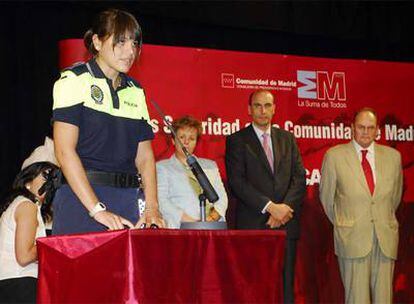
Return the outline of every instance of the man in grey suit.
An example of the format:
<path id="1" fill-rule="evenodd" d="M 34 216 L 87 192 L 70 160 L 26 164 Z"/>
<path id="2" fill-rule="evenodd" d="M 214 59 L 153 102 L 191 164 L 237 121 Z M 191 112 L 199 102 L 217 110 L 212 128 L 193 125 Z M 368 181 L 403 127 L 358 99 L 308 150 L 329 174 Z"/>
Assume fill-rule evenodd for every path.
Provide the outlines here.
<path id="1" fill-rule="evenodd" d="M 327 215 L 334 227 L 335 252 L 338 258 L 341 275 L 345 290 L 345 299 L 346 303 L 381 303 L 392 303 L 392 286 L 394 266 L 394 262 L 397 257 L 398 239 L 398 223 L 394 214 L 401 200 L 403 180 L 400 153 L 395 149 L 373 142 L 379 130 L 377 116 L 374 110 L 370 108 L 363 108 L 355 114 L 352 126 L 353 140 L 346 144 L 340 144 L 328 150 L 323 161 L 320 188 L 320 199 Z"/>
<path id="2" fill-rule="evenodd" d="M 248 109 L 249 114 L 252 118 L 252 124 L 228 137 L 226 143 L 226 166 L 229 185 L 238 202 L 236 206 L 236 228 L 241 229 L 264 229 L 275 228 L 287 230 L 284 266 L 284 303 L 294 303 L 294 275 L 296 251 L 296 242 L 299 237 L 299 218 L 302 202 L 306 191 L 305 172 L 297 145 L 293 135 L 286 131 L 271 126 L 271 121 L 275 111 L 274 97 L 270 91 L 264 90 L 259 90 L 250 95 Z"/>

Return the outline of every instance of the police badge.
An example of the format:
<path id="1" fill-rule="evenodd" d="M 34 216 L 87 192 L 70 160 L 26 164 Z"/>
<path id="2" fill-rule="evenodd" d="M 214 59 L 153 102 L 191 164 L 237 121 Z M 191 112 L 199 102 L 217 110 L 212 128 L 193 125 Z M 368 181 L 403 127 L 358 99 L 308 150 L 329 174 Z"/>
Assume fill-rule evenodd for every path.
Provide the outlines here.
<path id="1" fill-rule="evenodd" d="M 96 104 L 102 104 L 103 99 L 104 95 L 102 90 L 97 86 L 95 85 L 91 85 L 91 96 L 93 100 L 94 100 Z"/>

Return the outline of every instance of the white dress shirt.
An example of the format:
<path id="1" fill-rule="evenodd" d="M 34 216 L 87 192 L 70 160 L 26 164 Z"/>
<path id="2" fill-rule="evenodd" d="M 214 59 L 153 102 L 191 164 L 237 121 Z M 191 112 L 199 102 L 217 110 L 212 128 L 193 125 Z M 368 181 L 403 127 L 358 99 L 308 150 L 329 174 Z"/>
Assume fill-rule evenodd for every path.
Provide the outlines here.
<path id="1" fill-rule="evenodd" d="M 372 142 L 370 146 L 367 148 L 365 148 L 361 147 L 353 138 L 352 142 L 356 150 L 358 158 L 361 163 L 362 159 L 362 155 L 361 151 L 363 150 L 367 150 L 368 151 L 366 157 L 371 167 L 373 173 L 374 183 L 375 185 L 376 183 L 376 179 L 375 160 L 375 151 L 374 146 L 375 142 Z"/>
<path id="2" fill-rule="evenodd" d="M 253 128 L 255 132 L 263 147 L 263 134 L 266 133 L 269 135 L 269 144 L 272 154 L 273 155 L 274 155 L 273 151 L 273 147 L 271 133 L 271 129 L 270 125 L 269 128 L 265 131 L 263 131 L 256 126 L 252 123 Z"/>

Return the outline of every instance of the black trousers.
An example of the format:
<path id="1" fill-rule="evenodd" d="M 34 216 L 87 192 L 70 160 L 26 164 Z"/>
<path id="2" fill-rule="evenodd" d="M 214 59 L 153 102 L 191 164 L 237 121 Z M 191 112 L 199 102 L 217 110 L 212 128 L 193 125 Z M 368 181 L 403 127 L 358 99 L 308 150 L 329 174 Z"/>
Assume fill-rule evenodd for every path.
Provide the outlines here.
<path id="1" fill-rule="evenodd" d="M 284 303 L 294 303 L 294 279 L 295 269 L 296 255 L 296 251 L 297 239 L 286 239 L 285 252 L 283 272 L 283 285 Z"/>
<path id="2" fill-rule="evenodd" d="M 36 303 L 36 299 L 37 279 L 32 277 L 23 277 L 21 278 L 15 278 L 3 280 L 0 280 L 0 303 Z"/>

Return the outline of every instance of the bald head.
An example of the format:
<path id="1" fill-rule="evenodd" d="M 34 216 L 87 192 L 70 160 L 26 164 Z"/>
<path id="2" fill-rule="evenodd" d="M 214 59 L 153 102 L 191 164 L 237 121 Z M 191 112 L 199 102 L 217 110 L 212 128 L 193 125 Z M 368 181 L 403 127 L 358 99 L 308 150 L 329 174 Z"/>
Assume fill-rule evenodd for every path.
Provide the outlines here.
<path id="1" fill-rule="evenodd" d="M 376 124 L 378 123 L 378 118 L 377 114 L 375 110 L 369 107 L 364 107 L 362 108 L 356 112 L 355 112 L 353 121 L 355 124 L 355 122 L 361 114 L 366 115 L 368 115 L 375 118 Z"/>
<path id="2" fill-rule="evenodd" d="M 256 98 L 258 98 L 263 97 L 271 99 L 274 104 L 274 97 L 272 93 L 270 91 L 262 89 L 259 89 L 250 94 L 249 99 L 249 105 L 252 105 L 252 101 Z"/>

